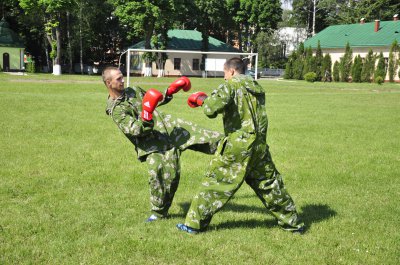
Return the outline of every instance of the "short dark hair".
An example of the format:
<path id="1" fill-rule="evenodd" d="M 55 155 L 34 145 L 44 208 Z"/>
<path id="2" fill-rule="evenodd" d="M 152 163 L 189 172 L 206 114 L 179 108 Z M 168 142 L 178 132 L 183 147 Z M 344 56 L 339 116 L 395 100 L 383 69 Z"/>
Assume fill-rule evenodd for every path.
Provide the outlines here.
<path id="1" fill-rule="evenodd" d="M 112 66 L 108 66 L 103 70 L 102 74 L 102 78 L 104 83 L 111 78 L 110 73 L 112 71 L 117 70 L 115 71 L 120 71 L 120 69 L 116 67 Z"/>
<path id="2" fill-rule="evenodd" d="M 224 67 L 227 69 L 233 69 L 240 74 L 246 73 L 245 72 L 245 70 L 246 66 L 242 59 L 237 57 L 233 57 L 225 62 Z"/>

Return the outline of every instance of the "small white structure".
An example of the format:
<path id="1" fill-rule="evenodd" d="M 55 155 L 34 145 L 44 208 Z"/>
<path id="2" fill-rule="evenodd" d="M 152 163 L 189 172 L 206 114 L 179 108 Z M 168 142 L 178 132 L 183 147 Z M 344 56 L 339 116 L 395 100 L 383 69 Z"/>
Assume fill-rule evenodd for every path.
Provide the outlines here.
<path id="1" fill-rule="evenodd" d="M 201 51 L 202 43 L 202 37 L 200 32 L 193 30 L 170 30 L 168 33 L 168 45 L 166 50 L 144 49 L 144 41 L 138 43 L 128 48 L 126 52 L 127 72 L 134 75 L 159 76 L 159 69 L 154 61 L 149 68 L 141 57 L 146 52 L 159 52 L 166 53 L 168 58 L 165 63 L 164 72 L 165 76 L 197 76 L 210 77 L 223 76 L 223 62 L 233 57 L 251 57 L 255 56 L 258 61 L 258 53 L 243 53 L 231 46 L 209 36 L 209 47 L 208 51 Z M 205 64 L 202 66 L 202 60 L 205 56 Z"/>
<path id="2" fill-rule="evenodd" d="M 280 41 L 285 44 L 285 52 L 286 56 L 289 56 L 292 52 L 296 50 L 301 42 L 304 42 L 307 38 L 307 32 L 306 28 L 287 27 L 283 27 L 279 29 L 278 28 L 277 33 Z"/>

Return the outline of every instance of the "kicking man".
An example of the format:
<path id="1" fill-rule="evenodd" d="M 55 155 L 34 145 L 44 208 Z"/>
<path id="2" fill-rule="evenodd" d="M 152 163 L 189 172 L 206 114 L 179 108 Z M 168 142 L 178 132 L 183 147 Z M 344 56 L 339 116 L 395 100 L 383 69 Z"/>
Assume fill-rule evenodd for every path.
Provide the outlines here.
<path id="1" fill-rule="evenodd" d="M 190 80 L 183 76 L 174 82 L 162 93 L 154 89 L 144 90 L 136 86 L 125 88 L 123 75 L 117 67 L 107 67 L 102 74 L 103 81 L 109 92 L 107 103 L 106 112 L 113 120 L 119 128 L 134 145 L 137 153 L 138 159 L 142 162 L 146 161 L 148 167 L 150 191 L 151 214 L 147 221 L 153 221 L 167 216 L 176 191 L 178 187 L 180 176 L 180 156 L 182 151 L 189 149 L 213 155 L 222 136 L 220 133 L 204 129 L 191 122 L 173 118 L 169 115 L 156 110 L 157 106 L 168 103 L 172 99 L 172 95 L 181 90 L 186 91 L 190 90 L 191 86 Z"/>

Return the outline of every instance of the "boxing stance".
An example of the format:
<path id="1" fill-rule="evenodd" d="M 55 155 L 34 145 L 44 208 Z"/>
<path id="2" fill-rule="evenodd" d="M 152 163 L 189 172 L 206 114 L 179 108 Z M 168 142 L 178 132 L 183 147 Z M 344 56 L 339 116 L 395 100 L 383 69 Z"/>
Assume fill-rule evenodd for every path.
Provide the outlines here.
<path id="1" fill-rule="evenodd" d="M 172 99 L 173 95 L 181 90 L 189 91 L 191 87 L 190 79 L 182 77 L 173 82 L 163 93 L 155 89 L 149 89 L 147 92 L 138 86 L 124 88 L 124 80 L 121 71 L 114 67 L 108 67 L 103 72 L 102 76 L 109 93 L 107 103 L 106 112 L 130 141 L 134 144 L 138 159 L 142 162 L 146 162 L 148 167 L 150 192 L 151 215 L 146 221 L 154 221 L 168 216 L 168 212 L 179 184 L 180 174 L 180 155 L 185 149 L 190 149 L 208 154 L 214 153 L 222 134 L 202 128 L 193 123 L 179 118 L 175 119 L 170 115 L 157 110 L 156 107 L 167 103 Z"/>
<path id="2" fill-rule="evenodd" d="M 224 77 L 226 81 L 213 91 L 209 97 L 203 92 L 197 92 L 188 97 L 188 105 L 192 107 L 202 106 L 205 114 L 210 118 L 215 118 L 218 114 L 222 114 L 225 136 L 221 142 L 217 151 L 214 156 L 198 191 L 194 197 L 185 219 L 185 223 L 177 225 L 178 229 L 191 233 L 197 233 L 204 230 L 209 224 L 214 214 L 224 206 L 241 186 L 245 182 L 251 187 L 267 209 L 273 214 L 284 229 L 294 231 L 303 231 L 303 224 L 299 221 L 294 202 L 285 188 L 282 177 L 273 163 L 267 142 L 267 129 L 268 123 L 265 102 L 265 93 L 263 88 L 250 77 L 243 74 L 245 65 L 240 58 L 232 58 L 224 64 Z"/>

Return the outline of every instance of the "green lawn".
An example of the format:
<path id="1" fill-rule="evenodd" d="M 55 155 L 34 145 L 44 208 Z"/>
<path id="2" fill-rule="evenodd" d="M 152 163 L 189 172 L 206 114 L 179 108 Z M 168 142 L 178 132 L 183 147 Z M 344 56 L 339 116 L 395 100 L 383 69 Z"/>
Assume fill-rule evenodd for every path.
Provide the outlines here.
<path id="1" fill-rule="evenodd" d="M 259 81 L 266 89 L 270 125 L 268 139 L 273 157 L 308 229 L 304 235 L 297 235 L 281 230 L 250 189 L 245 184 L 223 210 L 215 216 L 207 233 L 193 236 L 178 231 L 174 226 L 183 220 L 193 194 L 197 188 L 211 157 L 191 151 L 183 153 L 181 183 L 170 211 L 171 218 L 150 224 L 144 223 L 149 214 L 149 203 L 146 165 L 136 159 L 134 148 L 105 113 L 106 89 L 98 76 L 62 76 L 42 75 L 12 76 L 0 73 L 0 264 L 400 264 L 400 84 L 367 84 L 315 83 L 263 80 Z M 171 103 L 161 108 L 165 111 L 216 130 L 222 130 L 221 118 L 210 120 L 203 115 L 201 109 L 191 109 L 186 104 L 187 93 L 179 93 Z M 163 90 L 174 78 L 132 78 L 134 82 L 147 89 L 151 87 Z M 192 90 L 203 90 L 209 93 L 222 79 L 192 79 Z"/>

